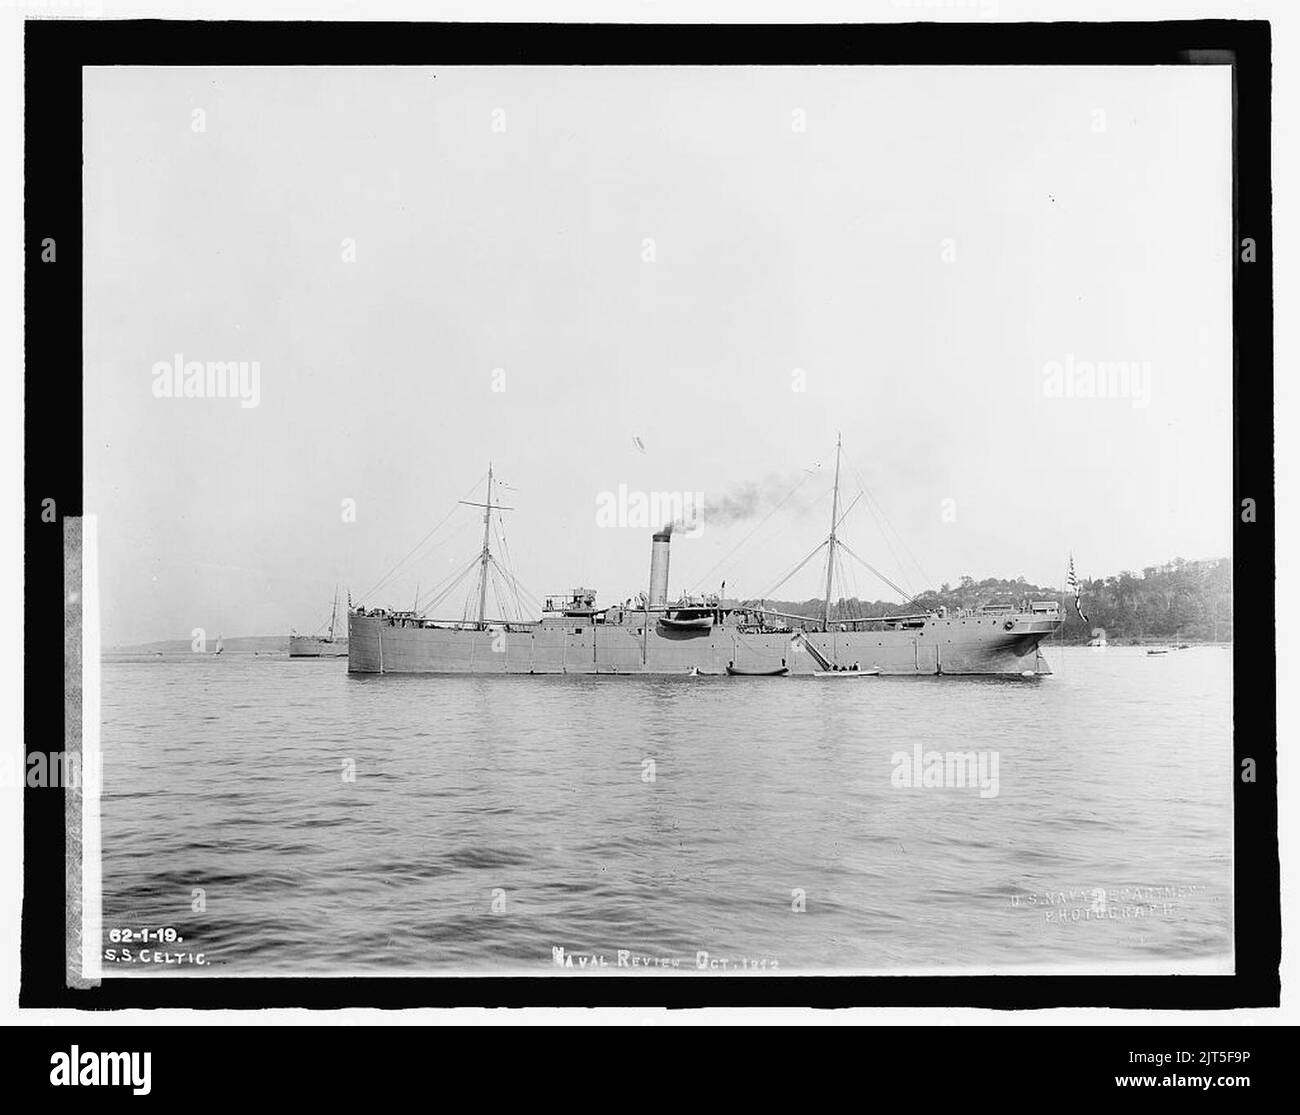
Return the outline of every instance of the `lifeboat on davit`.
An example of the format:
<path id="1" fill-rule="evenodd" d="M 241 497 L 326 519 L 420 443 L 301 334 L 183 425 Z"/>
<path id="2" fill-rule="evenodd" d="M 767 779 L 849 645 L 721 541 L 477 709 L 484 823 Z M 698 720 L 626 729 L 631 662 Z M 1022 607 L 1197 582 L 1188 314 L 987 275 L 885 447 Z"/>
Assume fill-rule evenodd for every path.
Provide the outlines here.
<path id="1" fill-rule="evenodd" d="M 709 632 L 714 624 L 711 615 L 697 616 L 684 616 L 680 614 L 674 617 L 665 616 L 659 619 L 659 625 L 666 630 L 676 632 Z"/>

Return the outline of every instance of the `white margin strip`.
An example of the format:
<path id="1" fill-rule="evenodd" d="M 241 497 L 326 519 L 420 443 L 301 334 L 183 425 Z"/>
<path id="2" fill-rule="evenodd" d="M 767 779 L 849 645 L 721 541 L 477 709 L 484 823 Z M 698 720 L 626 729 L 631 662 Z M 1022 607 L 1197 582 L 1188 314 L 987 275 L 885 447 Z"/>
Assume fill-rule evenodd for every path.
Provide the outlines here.
<path id="1" fill-rule="evenodd" d="M 102 785 L 102 758 L 100 748 L 100 642 L 97 543 L 97 516 L 85 515 L 83 521 L 82 552 L 82 792 L 82 973 L 84 979 L 97 983 L 102 979 L 102 891 L 100 802 Z"/>

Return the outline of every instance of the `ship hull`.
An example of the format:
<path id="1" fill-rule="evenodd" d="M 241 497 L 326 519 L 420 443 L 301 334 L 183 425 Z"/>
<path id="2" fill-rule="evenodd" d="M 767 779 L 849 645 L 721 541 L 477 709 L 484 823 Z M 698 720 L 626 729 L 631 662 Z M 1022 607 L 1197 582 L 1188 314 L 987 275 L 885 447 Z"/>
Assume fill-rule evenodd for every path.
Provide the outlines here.
<path id="1" fill-rule="evenodd" d="M 291 635 L 289 643 L 289 654 L 290 658 L 307 657 L 347 657 L 349 653 L 349 640 L 331 640 L 319 637 Z"/>
<path id="2" fill-rule="evenodd" d="M 348 670 L 357 674 L 578 674 L 623 675 L 726 674 L 729 664 L 747 671 L 789 669 L 790 675 L 811 677 L 824 666 L 788 632 L 747 633 L 724 623 L 696 632 L 669 631 L 656 623 L 594 624 L 540 624 L 529 627 L 474 630 L 406 624 L 381 616 L 353 614 L 349 616 Z M 1052 673 L 1038 645 L 1058 628 L 1058 621 L 1028 614 L 933 619 L 920 626 L 897 630 L 809 632 L 802 637 L 824 658 L 838 666 L 878 669 L 881 675 L 1043 675 Z"/>

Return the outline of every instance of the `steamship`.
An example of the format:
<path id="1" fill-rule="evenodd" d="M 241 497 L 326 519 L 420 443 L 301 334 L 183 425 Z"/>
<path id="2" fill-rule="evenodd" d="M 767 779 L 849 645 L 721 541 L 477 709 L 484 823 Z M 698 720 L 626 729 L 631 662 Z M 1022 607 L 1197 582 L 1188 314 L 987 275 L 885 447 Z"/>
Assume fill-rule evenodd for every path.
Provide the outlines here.
<path id="1" fill-rule="evenodd" d="M 348 653 L 348 640 L 344 638 L 340 639 L 336 637 L 336 627 L 338 607 L 338 587 L 336 586 L 330 621 L 326 635 L 301 635 L 291 631 L 289 642 L 289 654 L 290 658 L 313 657 L 346 657 Z"/>
<path id="2" fill-rule="evenodd" d="M 648 590 L 617 604 L 598 606 L 596 592 L 583 586 L 545 600 L 538 619 L 488 618 L 487 601 L 489 582 L 499 603 L 502 592 L 517 603 L 526 592 L 493 551 L 493 522 L 500 512 L 512 510 L 494 499 L 493 471 L 489 465 L 485 502 L 462 502 L 483 509 L 484 532 L 481 551 L 422 607 L 400 610 L 349 605 L 347 653 L 350 674 L 510 674 L 713 675 L 732 679 L 941 674 L 1039 676 L 1052 673 L 1039 644 L 1061 627 L 1060 605 L 1056 600 L 990 605 L 958 612 L 921 610 L 866 617 L 833 616 L 831 602 L 838 553 L 858 558 L 840 537 L 840 446 L 837 440 L 830 532 L 786 579 L 826 550 L 826 591 L 821 617 L 809 617 L 772 610 L 761 600 L 741 600 L 718 595 L 668 597 L 672 523 L 652 534 Z M 430 619 L 429 612 L 474 573 L 477 577 L 477 612 L 457 619 Z"/>

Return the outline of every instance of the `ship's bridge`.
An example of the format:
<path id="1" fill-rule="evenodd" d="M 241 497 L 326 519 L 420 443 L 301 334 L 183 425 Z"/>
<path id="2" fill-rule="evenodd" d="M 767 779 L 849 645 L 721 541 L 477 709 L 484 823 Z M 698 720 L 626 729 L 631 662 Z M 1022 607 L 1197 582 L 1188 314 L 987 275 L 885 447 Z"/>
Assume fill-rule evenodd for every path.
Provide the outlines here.
<path id="1" fill-rule="evenodd" d="M 567 616 L 593 616 L 599 611 L 595 606 L 597 591 L 578 586 L 565 594 L 547 595 L 543 611 L 549 613 L 557 613 Z"/>

